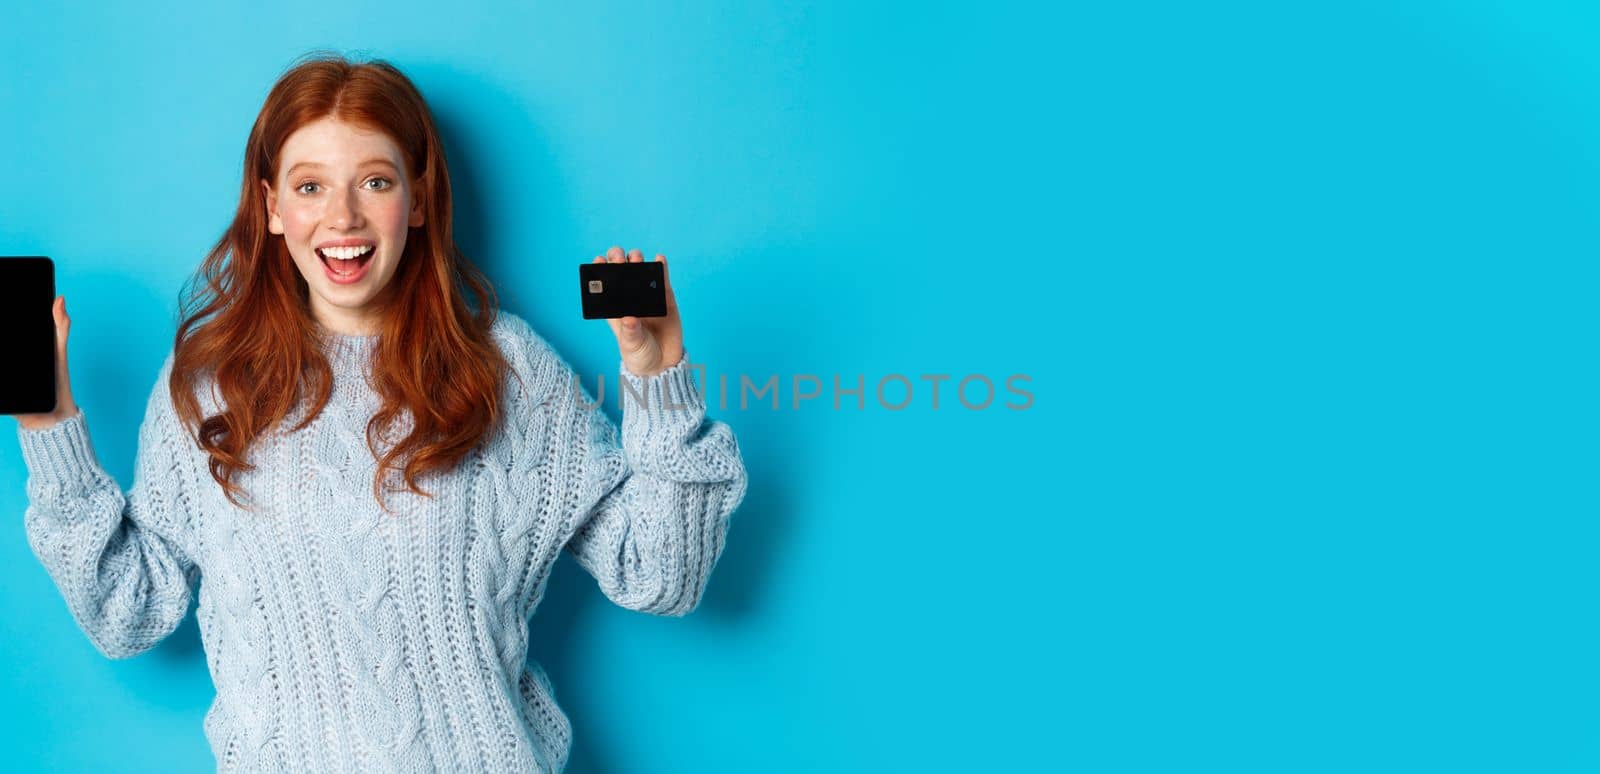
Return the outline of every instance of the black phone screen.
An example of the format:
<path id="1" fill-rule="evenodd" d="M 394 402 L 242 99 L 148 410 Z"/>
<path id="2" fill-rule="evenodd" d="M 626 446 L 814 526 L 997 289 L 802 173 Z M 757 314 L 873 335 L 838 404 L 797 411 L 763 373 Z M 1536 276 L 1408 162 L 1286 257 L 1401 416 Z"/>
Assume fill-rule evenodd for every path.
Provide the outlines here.
<path id="1" fill-rule="evenodd" d="M 56 398 L 55 329 L 52 309 L 55 297 L 53 262 L 47 257 L 0 257 L 0 341 L 4 351 L 4 378 L 0 378 L 0 414 L 47 413 L 55 410 Z"/>

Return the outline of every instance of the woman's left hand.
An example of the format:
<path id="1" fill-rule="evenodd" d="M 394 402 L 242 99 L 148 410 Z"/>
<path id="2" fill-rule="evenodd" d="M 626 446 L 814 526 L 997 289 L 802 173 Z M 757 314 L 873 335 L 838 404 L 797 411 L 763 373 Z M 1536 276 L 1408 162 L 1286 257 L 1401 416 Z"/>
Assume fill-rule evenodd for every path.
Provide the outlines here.
<path id="1" fill-rule="evenodd" d="M 630 372 L 639 376 L 654 376 L 679 363 L 684 355 L 682 326 L 665 257 L 657 253 L 656 260 L 662 263 L 665 282 L 666 316 L 642 318 L 631 316 L 607 320 L 617 340 L 622 360 Z M 596 256 L 593 262 L 644 262 L 642 251 L 636 249 L 625 252 L 619 246 L 612 246 L 605 256 Z"/>

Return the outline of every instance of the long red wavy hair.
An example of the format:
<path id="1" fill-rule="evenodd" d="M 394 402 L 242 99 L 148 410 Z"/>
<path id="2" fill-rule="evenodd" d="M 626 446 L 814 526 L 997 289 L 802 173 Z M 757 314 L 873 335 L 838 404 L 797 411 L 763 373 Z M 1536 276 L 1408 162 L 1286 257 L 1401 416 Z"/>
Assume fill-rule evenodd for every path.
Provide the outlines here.
<path id="1" fill-rule="evenodd" d="M 430 471 L 449 471 L 499 426 L 502 412 L 501 385 L 509 366 L 490 334 L 499 307 L 492 285 L 455 245 L 452 233 L 452 197 L 445 155 L 430 111 L 416 86 L 394 66 L 381 60 L 356 63 L 337 55 L 316 53 L 291 66 L 272 87 L 255 121 L 245 149 L 240 198 L 235 218 L 186 286 L 169 385 L 176 413 L 209 456 L 210 472 L 236 506 L 242 489 L 233 476 L 256 467 L 246 460 L 252 443 L 305 402 L 311 407 L 290 433 L 306 427 L 322 410 L 332 394 L 332 370 L 324 353 L 325 335 L 310 313 L 307 284 L 290 257 L 283 237 L 269 234 L 263 180 L 276 181 L 278 155 L 286 139 L 301 126 L 328 117 L 387 133 L 402 151 L 425 215 L 424 225 L 410 229 L 398 268 L 375 307 L 382 322 L 374 353 L 372 383 L 382 402 L 366 426 L 367 444 L 378 464 L 372 492 L 381 505 L 388 471 L 401 470 L 406 489 L 430 497 L 415 481 Z M 205 417 L 194 393 L 209 378 L 222 402 L 219 415 Z M 378 447 L 409 414 L 410 433 L 385 451 Z M 477 301 L 475 312 L 466 301 L 468 291 Z"/>

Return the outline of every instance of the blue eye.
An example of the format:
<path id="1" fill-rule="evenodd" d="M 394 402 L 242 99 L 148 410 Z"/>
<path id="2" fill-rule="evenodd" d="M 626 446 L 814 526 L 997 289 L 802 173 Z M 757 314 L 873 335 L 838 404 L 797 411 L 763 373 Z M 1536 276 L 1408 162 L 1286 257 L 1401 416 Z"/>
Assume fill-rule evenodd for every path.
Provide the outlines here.
<path id="1" fill-rule="evenodd" d="M 367 181 L 369 184 L 378 183 L 382 185 L 373 188 L 373 190 L 384 190 L 392 186 L 392 184 L 388 179 L 379 177 L 370 179 Z"/>
<path id="2" fill-rule="evenodd" d="M 304 190 L 308 187 L 317 187 L 319 184 L 312 182 L 305 182 L 296 187 L 297 192 L 307 195 L 314 192 Z"/>

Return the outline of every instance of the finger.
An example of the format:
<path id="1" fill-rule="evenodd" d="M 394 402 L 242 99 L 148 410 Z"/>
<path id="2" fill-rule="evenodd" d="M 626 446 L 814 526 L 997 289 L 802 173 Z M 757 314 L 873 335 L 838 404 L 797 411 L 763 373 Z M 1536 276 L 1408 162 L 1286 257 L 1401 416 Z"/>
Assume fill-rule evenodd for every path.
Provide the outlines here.
<path id="1" fill-rule="evenodd" d="M 610 262 L 622 262 L 627 259 L 623 250 L 620 246 L 612 246 L 607 252 L 607 257 Z"/>
<path id="2" fill-rule="evenodd" d="M 661 254 L 656 254 L 656 260 L 662 264 L 663 277 L 665 284 L 665 292 L 669 314 L 677 308 L 674 291 L 670 277 L 670 267 L 666 265 L 666 260 L 665 256 Z"/>
<path id="3" fill-rule="evenodd" d="M 636 248 L 628 252 L 628 262 L 643 262 L 643 256 L 641 251 Z"/>
<path id="4" fill-rule="evenodd" d="M 64 352 L 69 333 L 71 320 L 66 311 L 64 296 L 59 296 L 53 306 L 53 313 L 59 346 Z"/>
<path id="5" fill-rule="evenodd" d="M 57 360 L 58 385 L 57 386 L 59 407 L 59 395 L 70 395 L 70 384 L 67 354 L 67 344 L 71 323 L 70 317 L 66 312 L 64 296 L 59 296 L 56 301 L 54 308 L 56 320 L 58 345 Z"/>

